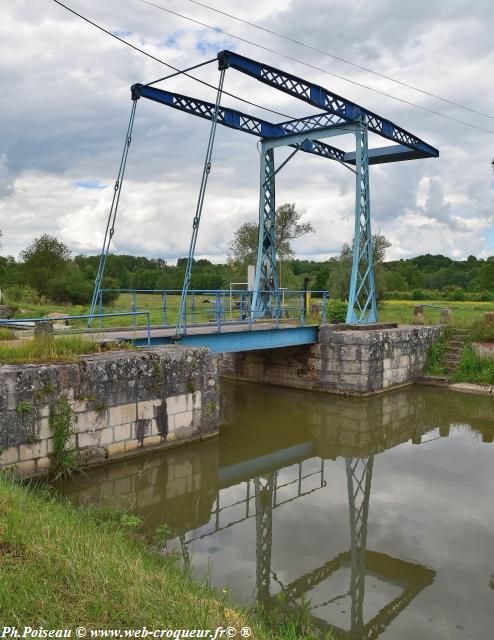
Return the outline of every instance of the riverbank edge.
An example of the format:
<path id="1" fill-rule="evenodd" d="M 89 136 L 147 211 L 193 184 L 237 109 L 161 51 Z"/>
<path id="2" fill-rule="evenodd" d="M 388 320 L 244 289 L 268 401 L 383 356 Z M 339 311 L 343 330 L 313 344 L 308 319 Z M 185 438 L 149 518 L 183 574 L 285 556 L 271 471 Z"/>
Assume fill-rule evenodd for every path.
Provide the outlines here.
<path id="1" fill-rule="evenodd" d="M 427 376 L 422 376 L 420 380 L 415 381 L 415 384 L 426 386 L 438 387 L 449 390 L 465 393 L 477 394 L 490 396 L 494 398 L 494 385 L 486 385 L 475 383 L 469 383 L 463 382 L 439 384 L 432 376 L 430 380 L 427 380 Z"/>
<path id="2" fill-rule="evenodd" d="M 296 621 L 266 614 L 261 610 L 243 609 L 233 604 L 228 594 L 194 578 L 180 566 L 176 555 L 159 553 L 148 546 L 148 541 L 134 529 L 131 518 L 118 513 L 90 508 L 79 509 L 67 503 L 58 501 L 45 489 L 15 482 L 0 471 L 0 556 L 2 564 L 0 575 L 0 610 L 4 624 L 47 629 L 85 627 L 89 629 L 109 628 L 116 629 L 210 629 L 234 627 L 239 638 L 242 627 L 249 626 L 252 632 L 251 638 L 262 640 L 290 640 L 313 637 L 305 634 Z"/>

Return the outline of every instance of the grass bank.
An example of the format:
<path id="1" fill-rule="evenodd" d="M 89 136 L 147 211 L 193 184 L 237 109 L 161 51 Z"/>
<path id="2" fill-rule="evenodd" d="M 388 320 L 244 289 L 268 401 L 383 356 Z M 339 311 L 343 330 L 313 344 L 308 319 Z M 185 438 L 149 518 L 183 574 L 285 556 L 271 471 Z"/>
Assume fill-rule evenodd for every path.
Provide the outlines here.
<path id="1" fill-rule="evenodd" d="M 180 567 L 176 557 L 151 553 L 143 539 L 124 526 L 121 522 L 134 522 L 130 516 L 123 520 L 88 509 L 81 510 L 58 501 L 46 492 L 28 488 L 13 483 L 0 474 L 0 617 L 2 624 L 51 628 L 75 627 L 129 629 L 146 627 L 151 628 L 191 629 L 235 626 L 239 638 L 241 626 L 252 627 L 252 639 L 292 640 L 315 637 L 304 633 L 300 622 L 285 620 L 281 615 L 269 620 L 261 613 L 242 611 L 231 606 L 225 594 L 219 593 L 207 585 L 196 581 Z"/>
<path id="2" fill-rule="evenodd" d="M 462 382 L 478 384 L 494 384 L 494 359 L 487 356 L 482 356 L 473 348 L 472 343 L 477 341 L 494 342 L 494 326 L 483 323 L 477 322 L 468 329 L 465 345 L 461 354 L 456 370 L 448 374 L 446 367 L 446 358 L 448 341 L 454 336 L 454 328 L 450 327 L 446 328 L 430 349 L 424 371 L 425 375 L 442 376 L 448 375 L 453 382 Z"/>
<path id="3" fill-rule="evenodd" d="M 0 364 L 40 363 L 53 362 L 74 362 L 78 360 L 80 355 L 95 353 L 104 350 L 131 348 L 130 346 L 105 344 L 104 346 L 82 336 L 73 335 L 56 337 L 52 340 L 43 338 L 19 341 L 12 345 L 9 341 L 0 341 Z"/>

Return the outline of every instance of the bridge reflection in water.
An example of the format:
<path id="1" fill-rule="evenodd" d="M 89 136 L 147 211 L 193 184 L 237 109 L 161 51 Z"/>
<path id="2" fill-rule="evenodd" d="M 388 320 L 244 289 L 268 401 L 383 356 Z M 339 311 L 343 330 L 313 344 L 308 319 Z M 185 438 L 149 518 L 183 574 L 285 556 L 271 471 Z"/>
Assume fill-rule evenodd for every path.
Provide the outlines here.
<path id="1" fill-rule="evenodd" d="M 214 571 L 216 550 L 231 544 L 233 555 L 243 555 L 249 543 L 256 551 L 244 570 L 244 581 L 249 584 L 248 568 L 255 562 L 255 597 L 270 606 L 277 603 L 279 593 L 293 608 L 309 601 L 313 623 L 323 630 L 331 629 L 335 637 L 378 638 L 409 604 L 436 579 L 435 569 L 420 562 L 420 548 L 411 559 L 396 558 L 384 549 L 367 549 L 367 528 L 372 508 L 372 475 L 380 465 L 380 454 L 408 441 L 425 447 L 434 439 L 447 437 L 457 426 L 467 422 L 483 442 L 493 442 L 494 422 L 482 398 L 448 394 L 446 401 L 451 410 L 445 413 L 443 392 L 413 389 L 367 399 L 350 399 L 279 390 L 282 402 L 261 405 L 266 398 L 258 386 L 225 384 L 223 400 L 224 423 L 220 438 L 186 448 L 102 468 L 83 478 L 65 485 L 63 490 L 78 500 L 97 501 L 105 498 L 142 516 L 150 534 L 163 521 L 171 528 L 176 548 L 181 550 L 185 561 L 196 566 L 196 553 L 211 556 Z M 300 571 L 298 557 L 303 543 L 296 534 L 283 543 L 283 565 L 277 567 L 274 557 L 273 520 L 277 510 L 297 509 L 320 494 L 330 492 L 327 465 L 337 459 L 337 473 L 346 479 L 346 496 L 342 495 L 342 484 L 335 488 L 340 502 L 347 502 L 349 529 L 348 544 L 314 567 L 314 558 L 322 555 L 318 548 Z M 331 538 L 332 528 L 329 522 L 317 539 Z M 321 526 L 320 519 L 306 521 L 307 531 Z M 224 584 L 229 582 L 227 566 L 220 571 Z M 319 497 L 316 506 L 320 513 L 326 507 Z M 301 510 L 300 519 L 307 518 L 307 510 Z M 337 477 L 332 467 L 331 482 Z M 373 593 L 369 601 L 369 582 Z"/>

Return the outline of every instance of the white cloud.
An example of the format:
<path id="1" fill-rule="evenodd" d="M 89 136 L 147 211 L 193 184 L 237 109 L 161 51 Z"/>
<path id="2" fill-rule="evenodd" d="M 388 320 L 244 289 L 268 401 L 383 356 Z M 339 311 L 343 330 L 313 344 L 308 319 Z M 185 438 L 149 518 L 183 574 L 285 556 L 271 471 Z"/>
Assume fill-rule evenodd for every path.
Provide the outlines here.
<path id="1" fill-rule="evenodd" d="M 0 224 L 4 237 L 4 252 L 16 254 L 39 233 L 48 232 L 59 236 L 76 252 L 97 252 L 100 246 L 130 109 L 129 85 L 164 75 L 166 68 L 134 52 L 45 0 L 21 0 L 4 7 L 0 29 L 0 76 L 4 89 L 0 97 Z M 428 251 L 459 257 L 493 254 L 494 193 L 491 182 L 492 135 L 433 116 L 225 36 L 191 24 L 134 0 L 74 3 L 74 8 L 178 67 L 185 67 L 228 47 L 306 77 L 371 108 L 413 132 L 440 149 L 441 158 L 371 167 L 371 197 L 374 225 L 393 241 L 389 257 L 404 257 Z M 258 22 L 302 40 L 483 111 L 494 103 L 494 88 L 489 80 L 494 62 L 490 26 L 494 18 L 494 5 L 486 0 L 477 2 L 475 13 L 465 0 L 443 3 L 419 1 L 411 5 L 382 0 L 367 4 L 337 0 L 282 4 L 252 0 L 248 9 Z M 172 258 L 185 254 L 187 249 L 209 128 L 208 122 L 141 99 L 139 105 L 115 240 L 114 250 Z M 300 154 L 280 174 L 277 189 L 278 202 L 294 201 L 318 231 L 297 243 L 299 254 L 321 258 L 333 254 L 353 235 L 353 177 L 339 165 Z M 198 248 L 199 254 L 222 260 L 234 229 L 245 220 L 257 218 L 258 160 L 254 137 L 219 128 Z M 185 2 L 174 2 L 170 7 L 239 35 L 419 104 L 494 130 L 493 121 L 414 92 Z M 224 88 L 289 114 L 300 115 L 312 112 L 307 106 L 229 70 Z M 174 78 L 165 87 L 212 101 L 215 92 L 185 78 Z M 215 85 L 219 74 L 214 63 L 193 73 Z M 225 103 L 273 120 L 278 118 L 225 97 Z M 233 11 L 226 0 L 216 0 L 217 8 Z M 243 14 L 240 6 L 232 12 Z"/>

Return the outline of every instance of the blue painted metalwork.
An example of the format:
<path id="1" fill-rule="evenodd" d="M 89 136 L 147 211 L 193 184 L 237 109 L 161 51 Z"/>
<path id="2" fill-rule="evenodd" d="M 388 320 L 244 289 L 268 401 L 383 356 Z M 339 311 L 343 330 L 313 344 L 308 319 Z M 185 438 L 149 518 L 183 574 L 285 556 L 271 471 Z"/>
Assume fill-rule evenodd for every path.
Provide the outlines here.
<path id="1" fill-rule="evenodd" d="M 208 120 L 212 120 L 216 104 L 188 96 L 138 84 L 132 86 L 132 96 L 145 98 Z M 220 107 L 218 114 L 218 123 L 224 126 L 267 139 L 278 137 L 292 133 L 291 127 L 273 123 L 226 107 Z M 311 153 L 319 156 L 343 162 L 345 155 L 344 151 L 323 143 L 319 142 L 305 145 L 301 150 L 307 153 Z"/>
<path id="2" fill-rule="evenodd" d="M 101 288 L 104 272 L 112 238 L 114 234 L 116 220 L 128 154 L 132 138 L 132 133 L 137 103 L 137 99 L 133 99 L 130 117 L 126 133 L 125 141 L 118 173 L 114 188 L 113 196 L 105 231 L 104 240 L 99 262 L 90 309 L 90 317 L 87 324 L 91 326 L 94 314 L 99 298 L 99 292 Z"/>
<path id="3" fill-rule="evenodd" d="M 316 343 L 318 338 L 318 326 L 307 325 L 300 327 L 285 327 L 247 331 L 235 331 L 198 334 L 190 334 L 174 337 L 151 337 L 151 345 L 176 344 L 206 347 L 216 353 L 236 352 L 252 350 L 273 349 L 299 345 Z M 135 338 L 131 341 L 138 346 L 144 344 L 144 339 Z"/>
<path id="4" fill-rule="evenodd" d="M 346 322 L 352 324 L 377 322 L 377 304 L 375 288 L 370 211 L 369 173 L 368 160 L 368 137 L 366 124 L 361 123 L 355 133 L 356 139 L 356 185 L 355 222 L 352 269 L 347 315 Z"/>
<path id="5" fill-rule="evenodd" d="M 251 329 L 254 323 L 264 322 L 261 315 L 255 316 L 251 311 L 256 291 L 226 289 L 228 290 L 188 290 L 184 309 L 186 321 L 185 334 L 190 327 L 210 327 L 214 325 L 217 332 L 221 332 L 226 327 L 233 324 L 247 324 Z M 329 295 L 327 291 L 310 291 L 281 289 L 273 293 L 273 317 L 277 328 L 283 322 L 297 323 L 301 326 L 308 322 L 313 324 L 315 317 L 324 324 L 327 316 L 327 304 Z M 139 310 L 139 294 L 147 295 L 146 310 L 150 312 L 149 296 L 156 295 L 157 299 L 156 311 L 160 314 L 163 321 L 159 328 L 176 327 L 176 321 L 170 309 L 170 295 L 175 297 L 181 294 L 181 290 L 101 289 L 101 304 L 106 293 L 130 294 L 130 310 Z M 305 300 L 308 293 L 321 303 L 313 312 L 306 309 Z M 257 292 L 260 300 L 265 292 L 262 290 Z M 111 309 L 116 309 L 113 302 Z"/>
<path id="6" fill-rule="evenodd" d="M 256 318 L 265 316 L 279 318 L 278 279 L 276 261 L 275 228 L 275 176 L 274 153 L 273 148 L 267 148 L 262 142 L 261 150 L 260 192 L 259 213 L 259 232 L 257 262 L 255 274 L 254 293 L 251 309 L 251 314 Z"/>
<path id="7" fill-rule="evenodd" d="M 377 321 L 370 218 L 369 164 L 439 156 L 438 150 L 404 129 L 359 105 L 308 81 L 270 66 L 229 51 L 222 51 L 217 56 L 221 73 L 219 89 L 215 104 L 191 97 L 158 89 L 149 85 L 135 84 L 131 89 L 133 102 L 142 97 L 212 121 L 212 125 L 193 229 L 177 324 L 177 335 L 186 332 L 187 322 L 186 298 L 189 285 L 197 235 L 217 123 L 260 137 L 262 143 L 259 212 L 259 240 L 254 292 L 248 317 L 249 327 L 255 319 L 268 316 L 274 318 L 278 327 L 280 320 L 280 299 L 276 266 L 275 210 L 275 175 L 293 155 L 275 170 L 274 149 L 279 146 L 291 146 L 298 150 L 337 161 L 356 173 L 355 234 L 347 322 L 360 323 Z M 219 105 L 225 70 L 233 68 L 311 105 L 323 112 L 279 123 L 273 123 Z M 356 152 L 346 152 L 320 141 L 320 139 L 353 132 L 356 137 Z M 396 144 L 392 146 L 368 150 L 368 130 Z M 221 328 L 221 295 L 215 310 L 217 326 Z M 104 266 L 104 248 L 97 283 L 100 287 Z M 166 298 L 163 302 L 163 321 L 166 322 Z"/>
<path id="8" fill-rule="evenodd" d="M 223 88 L 225 71 L 223 69 L 220 74 L 220 79 L 218 87 L 217 96 L 212 117 L 212 123 L 207 148 L 201 182 L 195 214 L 193 219 L 192 234 L 181 296 L 176 328 L 177 336 L 182 333 L 186 334 L 186 298 L 191 279 L 194 256 L 204 200 L 208 178 L 211 168 L 211 161 L 219 110 Z"/>
<path id="9" fill-rule="evenodd" d="M 226 50 L 218 53 L 219 69 L 233 68 L 253 77 L 261 82 L 306 102 L 326 112 L 325 114 L 319 114 L 310 118 L 326 118 L 328 112 L 346 121 L 362 120 L 372 132 L 413 150 L 420 157 L 439 157 L 438 150 L 402 128 L 357 104 L 329 91 L 323 87 L 315 84 L 266 64 L 255 61 L 230 51 Z M 280 124 L 285 126 L 299 122 L 299 120 L 294 120 Z M 310 129 L 321 126 L 313 122 Z"/>

